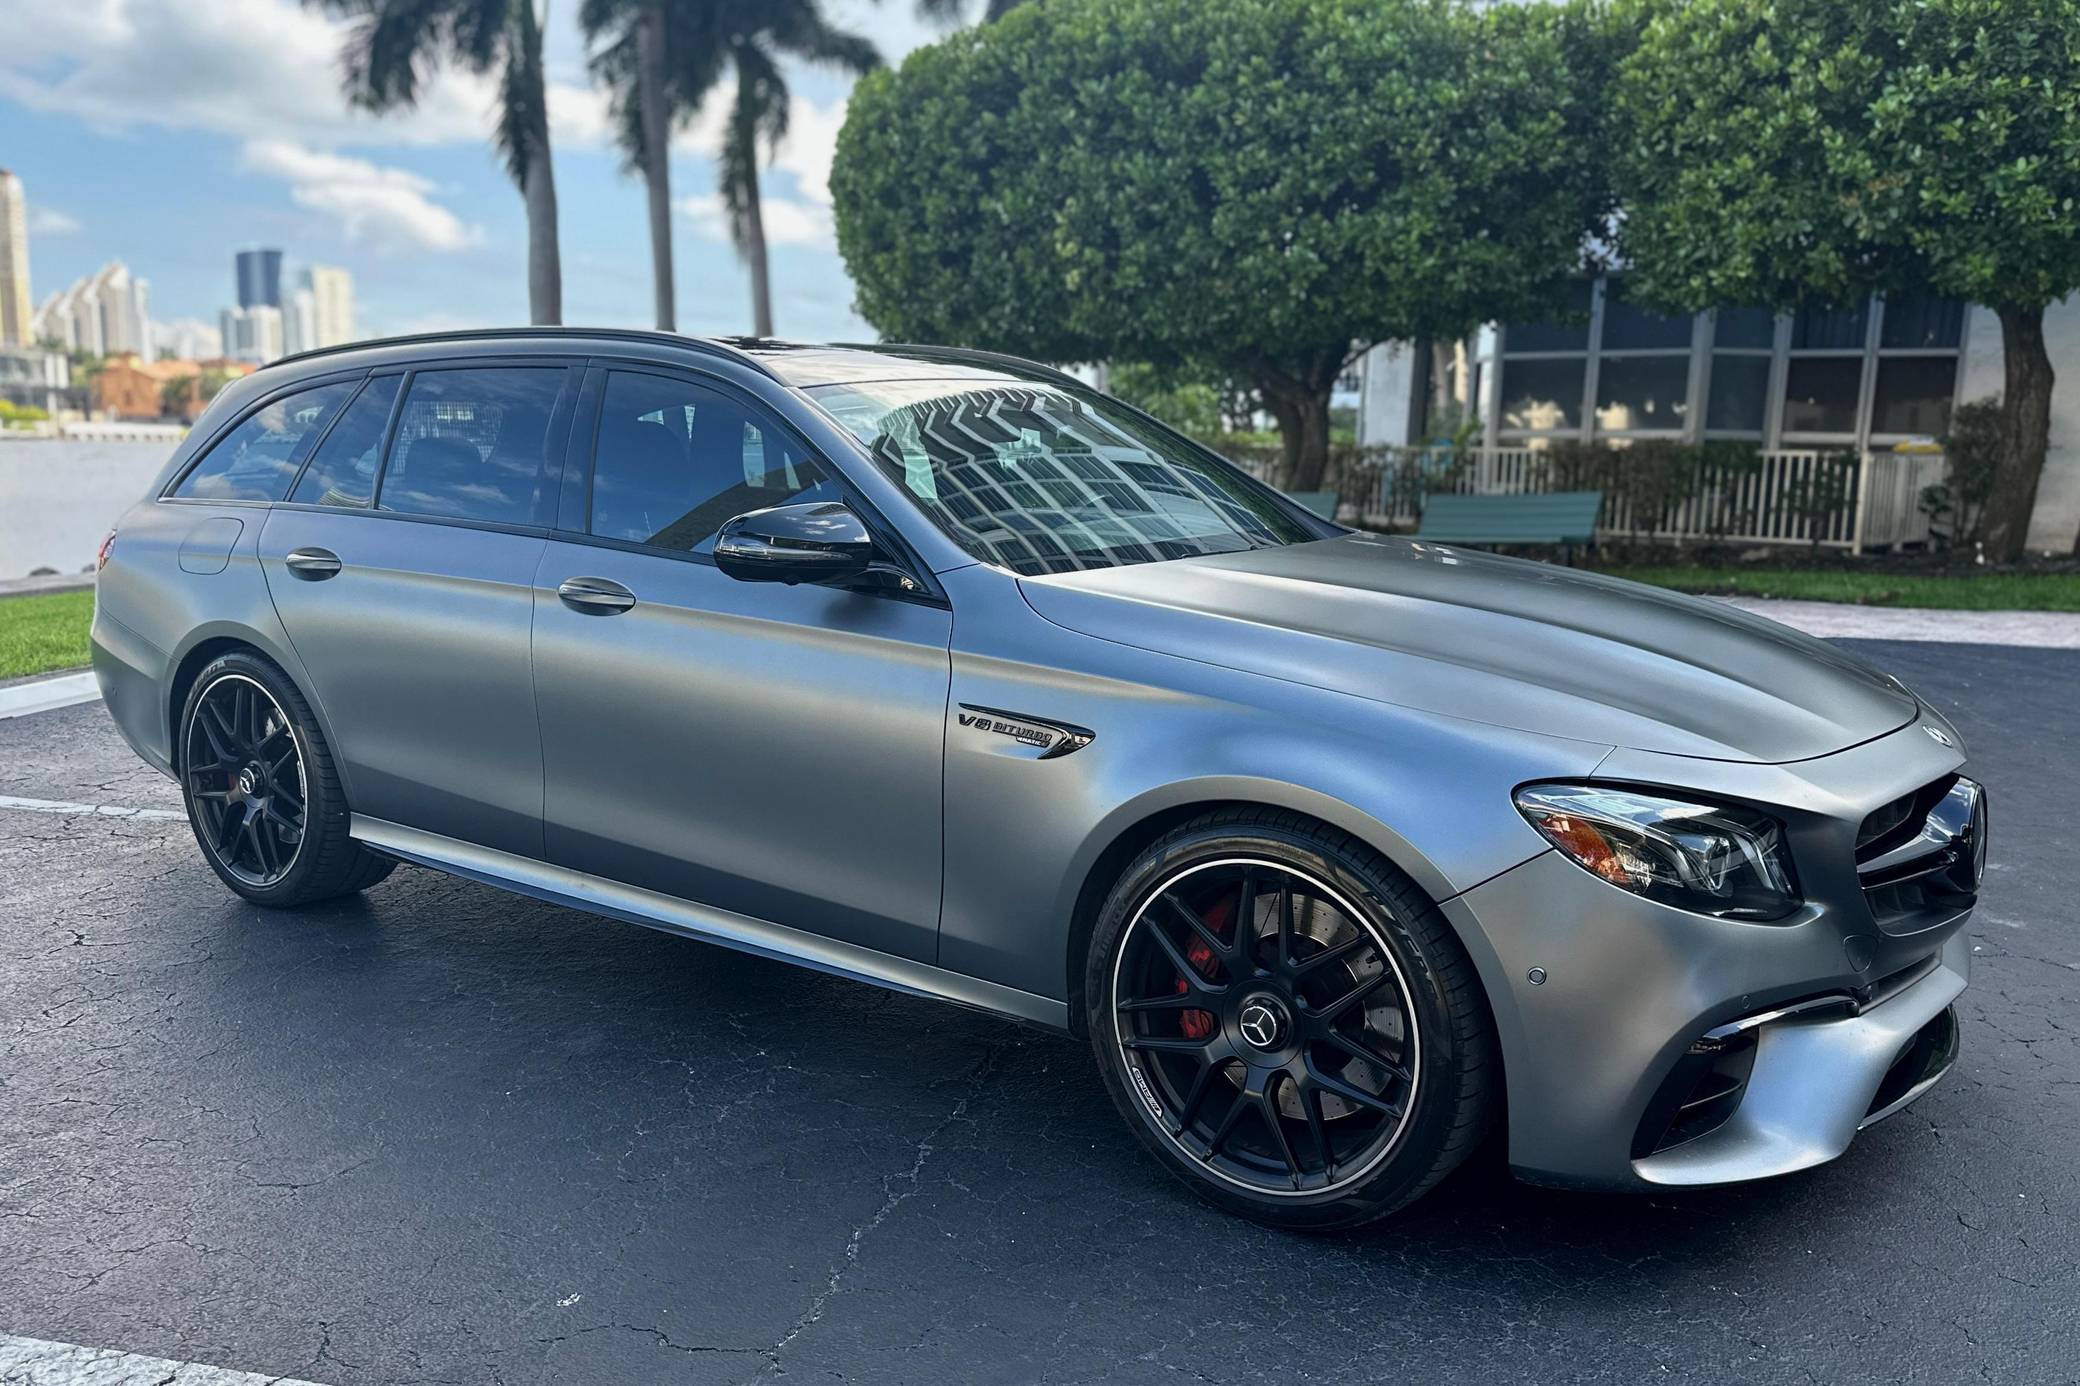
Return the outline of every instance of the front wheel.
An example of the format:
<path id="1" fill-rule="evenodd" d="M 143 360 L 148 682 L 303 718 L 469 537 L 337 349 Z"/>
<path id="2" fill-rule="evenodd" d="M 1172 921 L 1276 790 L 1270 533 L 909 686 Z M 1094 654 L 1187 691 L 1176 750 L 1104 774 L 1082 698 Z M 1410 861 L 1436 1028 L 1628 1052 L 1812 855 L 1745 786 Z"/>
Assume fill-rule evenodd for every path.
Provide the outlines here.
<path id="1" fill-rule="evenodd" d="M 1470 962 L 1431 900 L 1384 858 L 1348 835 L 1290 814 L 1234 810 L 1208 815 L 1165 835 L 1128 867 L 1108 897 L 1094 932 L 1085 989 L 1090 1039 L 1114 1102 L 1160 1161 L 1205 1198 L 1260 1221 L 1304 1230 L 1349 1227 L 1386 1215 L 1422 1194 L 1470 1153 L 1489 1123 L 1496 1079 L 1492 1025 Z"/>
<path id="2" fill-rule="evenodd" d="M 210 662 L 192 684 L 181 718 L 179 770 L 189 820 L 207 861 L 228 887 L 254 904 L 291 908 L 363 889 L 386 877 L 396 863 L 372 853 L 350 837 L 347 805 L 329 749 L 306 701 L 277 666 L 254 652 L 232 651 Z"/>

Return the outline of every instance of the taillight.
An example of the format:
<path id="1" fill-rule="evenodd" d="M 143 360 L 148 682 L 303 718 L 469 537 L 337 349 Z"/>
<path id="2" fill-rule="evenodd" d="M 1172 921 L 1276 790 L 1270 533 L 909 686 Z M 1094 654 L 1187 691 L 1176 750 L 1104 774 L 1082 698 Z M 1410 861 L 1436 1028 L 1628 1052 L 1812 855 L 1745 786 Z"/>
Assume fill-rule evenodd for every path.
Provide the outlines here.
<path id="1" fill-rule="evenodd" d="M 105 569 L 110 559 L 117 532 L 111 530 L 101 543 L 97 553 L 96 566 L 97 573 Z"/>

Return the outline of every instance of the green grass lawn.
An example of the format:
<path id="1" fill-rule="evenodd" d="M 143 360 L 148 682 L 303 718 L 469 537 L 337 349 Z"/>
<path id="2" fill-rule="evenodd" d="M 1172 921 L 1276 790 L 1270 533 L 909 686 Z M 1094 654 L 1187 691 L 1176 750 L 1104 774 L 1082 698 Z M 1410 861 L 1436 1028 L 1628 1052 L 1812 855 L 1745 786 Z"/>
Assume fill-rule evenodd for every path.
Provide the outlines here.
<path id="1" fill-rule="evenodd" d="M 0 599 L 0 680 L 84 665 L 90 660 L 88 640 L 94 600 L 93 590 L 82 590 Z"/>
<path id="2" fill-rule="evenodd" d="M 1613 575 L 1687 592 L 1837 602 L 1878 606 L 1976 610 L 2080 611 L 2080 573 L 1912 574 L 1875 570 L 1865 571 L 1680 567 L 1634 567 L 1609 570 Z"/>

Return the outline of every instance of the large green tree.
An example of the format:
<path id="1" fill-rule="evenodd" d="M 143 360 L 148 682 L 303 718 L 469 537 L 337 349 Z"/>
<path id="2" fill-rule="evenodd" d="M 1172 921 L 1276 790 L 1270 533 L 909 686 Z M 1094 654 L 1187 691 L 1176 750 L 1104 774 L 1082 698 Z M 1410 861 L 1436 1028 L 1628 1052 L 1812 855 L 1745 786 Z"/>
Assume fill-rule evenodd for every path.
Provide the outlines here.
<path id="1" fill-rule="evenodd" d="M 424 83 L 442 61 L 455 63 L 474 73 L 494 75 L 499 87 L 494 141 L 524 199 L 528 229 L 528 286 L 531 320 L 538 325 L 561 322 L 561 278 L 557 207 L 550 147 L 541 17 L 534 0 L 304 0 L 314 7 L 353 18 L 341 55 L 346 93 L 354 104 L 376 112 L 415 106 Z"/>
<path id="2" fill-rule="evenodd" d="M 1625 210 L 1619 243 L 1635 268 L 1628 287 L 1673 308 L 1735 303 L 1780 307 L 1855 300 L 1870 292 L 1932 291 L 1991 306 L 2000 317 L 2005 361 L 2001 461 L 1983 525 L 1989 553 L 2003 560 L 2022 554 L 2046 449 L 2053 370 L 2043 335 L 2044 308 L 2080 286 L 2080 4 L 2073 0 L 1663 0 L 1639 11 L 1639 42 L 1622 62 L 1614 90 L 1614 173 Z"/>
<path id="3" fill-rule="evenodd" d="M 1328 458 L 1330 389 L 1354 353 L 1376 340 L 1455 336 L 1490 318 L 1546 311 L 1607 213 L 1598 173 L 1596 88 L 1604 59 L 1594 13 L 1571 6 L 1503 7 L 1484 13 L 1445 0 L 1046 0 L 912 54 L 898 71 L 872 76 L 854 92 L 832 179 L 839 239 L 865 317 L 888 337 L 979 345 L 1049 359 L 1209 364 L 1253 380 L 1282 428 L 1288 485 L 1316 490 Z"/>

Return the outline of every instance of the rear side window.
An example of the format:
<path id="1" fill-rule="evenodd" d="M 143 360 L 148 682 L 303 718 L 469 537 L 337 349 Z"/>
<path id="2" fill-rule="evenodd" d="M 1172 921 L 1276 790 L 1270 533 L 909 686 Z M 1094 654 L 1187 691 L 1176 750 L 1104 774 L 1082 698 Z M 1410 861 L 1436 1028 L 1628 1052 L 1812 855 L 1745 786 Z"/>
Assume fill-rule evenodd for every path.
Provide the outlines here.
<path id="1" fill-rule="evenodd" d="M 502 367 L 418 372 L 412 379 L 379 489 L 379 510 L 510 524 L 548 524 L 553 505 L 551 457 L 560 445 L 552 426 L 568 372 L 558 367 Z"/>
<path id="2" fill-rule="evenodd" d="M 739 514 L 780 504 L 842 498 L 825 472 L 762 416 L 720 392 L 678 379 L 615 371 L 609 375 L 601 411 L 592 489 L 590 527 L 591 534 L 686 552 L 708 553 L 719 527 Z"/>
<path id="3" fill-rule="evenodd" d="M 355 389 L 357 381 L 341 381 L 286 395 L 256 410 L 210 449 L 173 493 L 180 497 L 211 500 L 282 501 L 311 441 Z"/>
<path id="4" fill-rule="evenodd" d="M 370 505 L 385 432 L 399 386 L 400 376 L 372 378 L 345 411 L 340 420 L 325 437 L 297 484 L 292 498 L 295 502 L 365 509 Z"/>

